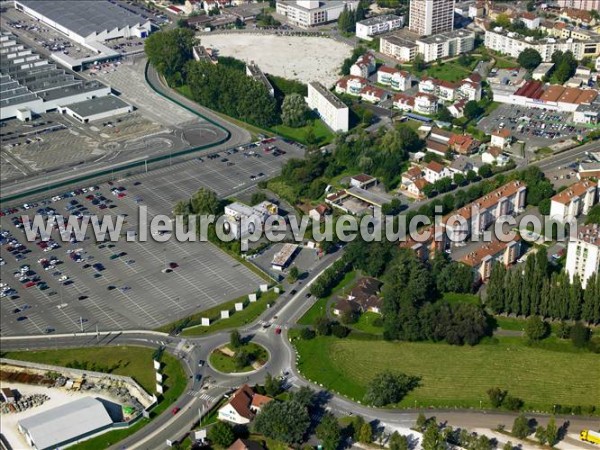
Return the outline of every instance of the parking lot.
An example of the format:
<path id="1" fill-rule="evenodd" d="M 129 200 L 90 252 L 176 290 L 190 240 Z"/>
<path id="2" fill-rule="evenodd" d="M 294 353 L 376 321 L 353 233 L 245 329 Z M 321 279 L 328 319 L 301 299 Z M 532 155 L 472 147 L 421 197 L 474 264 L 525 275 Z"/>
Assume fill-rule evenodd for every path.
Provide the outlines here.
<path id="1" fill-rule="evenodd" d="M 62 242 L 57 229 L 51 234 L 55 244 L 27 242 L 16 217 L 25 213 L 32 217 L 40 209 L 51 208 L 58 214 L 101 215 L 122 216 L 124 220 L 123 234 L 138 227 L 138 205 L 147 205 L 150 218 L 159 213 L 169 214 L 175 201 L 188 198 L 201 186 L 212 188 L 220 196 L 227 196 L 253 188 L 257 182 L 277 173 L 284 161 L 293 156 L 300 156 L 303 150 L 297 146 L 279 141 L 229 153 L 223 152 L 216 157 L 191 160 L 124 180 L 101 184 L 99 188 L 57 200 L 48 198 L 39 201 L 27 211 L 21 204 L 15 212 L 3 205 L 2 229 L 7 235 L 3 237 L 1 273 L 4 293 L 0 303 L 2 315 L 1 335 L 12 335 L 84 331 L 113 330 L 140 328 L 153 328 L 256 290 L 261 281 L 254 273 L 210 244 L 197 242 L 178 242 L 174 239 L 162 244 L 154 241 L 96 243 L 90 235 L 82 242 Z M 264 150 L 274 145 L 286 153 L 275 156 Z M 116 187 L 125 187 L 124 195 L 113 195 L 110 190 Z"/>
<path id="2" fill-rule="evenodd" d="M 552 145 L 558 142 L 569 140 L 573 137 L 587 133 L 588 129 L 580 125 L 572 124 L 572 113 L 548 111 L 504 104 L 500 106 L 489 115 L 479 122 L 478 128 L 488 134 L 500 128 L 505 128 L 511 131 L 514 138 L 526 142 L 528 150 L 534 150 L 541 147 Z"/>

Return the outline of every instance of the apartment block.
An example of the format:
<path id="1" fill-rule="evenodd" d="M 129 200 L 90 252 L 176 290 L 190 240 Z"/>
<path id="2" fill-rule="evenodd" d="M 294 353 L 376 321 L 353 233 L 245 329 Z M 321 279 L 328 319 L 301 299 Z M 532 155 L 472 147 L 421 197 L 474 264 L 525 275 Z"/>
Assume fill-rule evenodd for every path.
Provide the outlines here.
<path id="1" fill-rule="evenodd" d="M 452 31 L 454 26 L 454 14 L 455 0 L 411 0 L 410 5 L 409 30 L 421 36 L 427 36 L 448 31 Z"/>
<path id="2" fill-rule="evenodd" d="M 552 197 L 551 202 L 551 206 L 550 217 L 557 220 L 564 222 L 568 216 L 575 218 L 582 214 L 588 215 L 589 210 L 598 202 L 598 186 L 596 182 L 585 180 L 574 184 Z"/>
<path id="3" fill-rule="evenodd" d="M 520 256 L 521 252 L 521 244 L 520 237 L 516 235 L 515 240 L 508 242 L 504 242 L 499 240 L 483 244 L 473 251 L 464 256 L 460 261 L 472 268 L 474 273 L 476 282 L 484 282 L 489 279 L 494 264 L 499 263 L 508 266 L 515 263 Z"/>
<path id="4" fill-rule="evenodd" d="M 417 40 L 418 52 L 422 55 L 425 62 L 430 62 L 445 58 L 457 56 L 463 53 L 467 53 L 473 50 L 475 46 L 475 33 L 467 30 L 455 30 L 445 32 L 422 38 Z"/>
<path id="5" fill-rule="evenodd" d="M 481 233 L 502 216 L 518 214 L 524 210 L 525 205 L 527 186 L 522 182 L 516 180 L 505 185 L 450 214 L 446 215 L 443 219 L 442 224 L 447 231 L 449 239 L 454 242 L 462 242 L 470 236 L 476 233 Z"/>
<path id="6" fill-rule="evenodd" d="M 356 23 L 356 36 L 361 39 L 372 41 L 372 37 L 384 33 L 403 27 L 404 21 L 404 17 L 390 14 L 380 16 L 372 17 Z"/>
<path id="7" fill-rule="evenodd" d="M 388 66 L 381 66 L 377 72 L 377 82 L 384 85 L 389 86 L 393 89 L 399 91 L 404 91 L 410 88 L 412 84 L 412 75 L 408 72 L 403 70 L 399 70 Z"/>
<path id="8" fill-rule="evenodd" d="M 325 1 L 309 0 L 285 1 L 281 0 L 276 3 L 276 10 L 277 14 L 283 15 L 290 24 L 304 28 L 308 28 L 320 25 L 337 20 L 344 9 L 355 10 L 359 2 L 358 0 L 337 0 Z"/>
<path id="9" fill-rule="evenodd" d="M 418 46 L 415 40 L 413 40 L 400 36 L 393 35 L 389 36 L 384 36 L 380 38 L 380 52 L 386 55 L 394 58 L 401 62 L 408 62 L 413 60 L 418 52 Z"/>
<path id="10" fill-rule="evenodd" d="M 578 228 L 577 238 L 569 242 L 567 249 L 567 256 L 565 269 L 572 281 L 576 274 L 580 279 L 583 287 L 585 288 L 588 280 L 592 274 L 599 272 L 600 264 L 600 226 L 596 223 Z"/>
<path id="11" fill-rule="evenodd" d="M 336 132 L 347 132 L 349 129 L 349 108 L 337 97 L 319 82 L 311 82 L 308 86 L 308 94 L 307 103 L 310 108 L 316 111 L 329 128 Z"/>

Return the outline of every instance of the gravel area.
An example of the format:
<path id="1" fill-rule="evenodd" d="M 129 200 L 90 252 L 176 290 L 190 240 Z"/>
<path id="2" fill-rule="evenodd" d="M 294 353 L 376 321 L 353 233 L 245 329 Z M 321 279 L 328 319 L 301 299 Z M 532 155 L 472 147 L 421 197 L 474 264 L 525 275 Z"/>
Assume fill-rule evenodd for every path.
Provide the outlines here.
<path id="1" fill-rule="evenodd" d="M 254 34 L 206 34 L 201 37 L 202 45 L 219 49 L 220 56 L 231 56 L 247 62 L 254 61 L 266 73 L 300 81 L 306 83 L 313 81 L 319 81 L 330 87 L 340 78 L 339 71 L 345 58 L 351 55 L 351 47 L 346 44 L 328 38 L 292 36 L 278 36 Z"/>

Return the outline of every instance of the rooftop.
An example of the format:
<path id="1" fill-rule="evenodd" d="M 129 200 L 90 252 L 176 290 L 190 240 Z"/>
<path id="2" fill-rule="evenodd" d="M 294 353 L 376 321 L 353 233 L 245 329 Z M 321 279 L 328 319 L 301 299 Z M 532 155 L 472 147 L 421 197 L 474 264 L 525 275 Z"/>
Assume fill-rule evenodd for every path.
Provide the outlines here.
<path id="1" fill-rule="evenodd" d="M 590 225 L 583 226 L 579 228 L 577 236 L 578 240 L 583 241 L 596 246 L 600 246 L 600 225 L 596 224 L 588 224 Z"/>
<path id="2" fill-rule="evenodd" d="M 509 242 L 504 242 L 499 240 L 483 244 L 475 250 L 462 257 L 461 262 L 471 267 L 478 267 L 485 259 L 492 258 L 500 253 L 503 253 L 511 244 L 520 240 L 520 236 L 516 235 L 514 240 Z"/>
<path id="3" fill-rule="evenodd" d="M 379 24 L 390 21 L 402 19 L 402 18 L 403 17 L 392 14 L 389 14 L 385 15 L 377 16 L 366 19 L 359 22 L 358 23 L 362 25 L 369 26 Z"/>
<path id="4" fill-rule="evenodd" d="M 586 193 L 589 189 L 593 188 L 597 188 L 597 183 L 590 181 L 581 181 L 570 186 L 564 190 L 552 197 L 552 201 L 558 202 L 564 204 L 568 204 L 573 199 L 581 196 Z"/>
<path id="5" fill-rule="evenodd" d="M 105 0 L 78 1 L 64 0 L 17 0 L 17 3 L 32 9 L 57 24 L 72 31 L 80 36 L 87 37 L 93 34 L 117 28 L 131 27 L 144 24 L 149 21 L 142 17 L 129 11 L 115 3 Z"/>
<path id="6" fill-rule="evenodd" d="M 119 98 L 112 95 L 103 97 L 99 97 L 69 105 L 68 108 L 69 109 L 81 117 L 84 117 L 127 107 L 130 105 Z"/>
<path id="7" fill-rule="evenodd" d="M 336 108 L 341 109 L 348 108 L 346 104 L 345 104 L 336 96 L 324 86 L 319 82 L 311 82 L 310 85 L 331 104 Z"/>
<path id="8" fill-rule="evenodd" d="M 37 448 L 41 449 L 57 447 L 80 436 L 108 427 L 112 424 L 112 420 L 102 403 L 93 397 L 84 397 L 66 404 L 59 406 L 19 421 L 19 426 L 29 434 Z"/>
<path id="9" fill-rule="evenodd" d="M 446 41 L 458 38 L 475 37 L 475 33 L 471 31 L 460 29 L 450 31 L 437 34 L 425 37 L 419 38 L 418 41 L 423 42 L 427 44 L 432 44 Z"/>
<path id="10" fill-rule="evenodd" d="M 286 243 L 279 252 L 274 255 L 272 262 L 273 265 L 278 266 L 284 266 L 289 260 L 298 248 L 297 244 Z"/>

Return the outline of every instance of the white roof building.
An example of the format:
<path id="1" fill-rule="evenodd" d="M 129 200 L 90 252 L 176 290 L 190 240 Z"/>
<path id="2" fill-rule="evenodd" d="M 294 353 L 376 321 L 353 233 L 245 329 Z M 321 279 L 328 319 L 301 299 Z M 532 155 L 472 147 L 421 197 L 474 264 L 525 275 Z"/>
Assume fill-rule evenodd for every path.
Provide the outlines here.
<path id="1" fill-rule="evenodd" d="M 105 407 L 98 399 L 91 397 L 85 397 L 57 407 L 22 420 L 18 422 L 19 431 L 24 434 L 26 439 L 31 446 L 37 450 L 55 449 L 88 437 L 96 433 L 111 427 L 113 422 Z"/>

